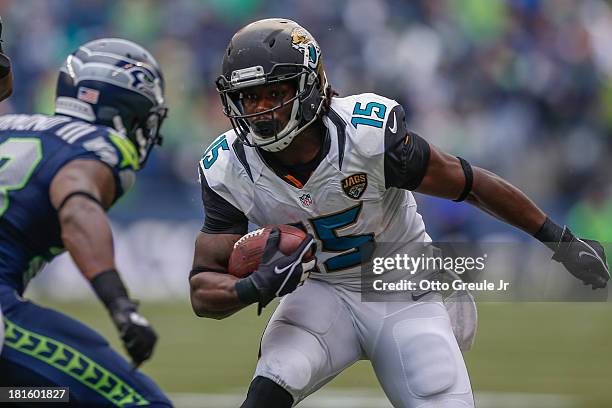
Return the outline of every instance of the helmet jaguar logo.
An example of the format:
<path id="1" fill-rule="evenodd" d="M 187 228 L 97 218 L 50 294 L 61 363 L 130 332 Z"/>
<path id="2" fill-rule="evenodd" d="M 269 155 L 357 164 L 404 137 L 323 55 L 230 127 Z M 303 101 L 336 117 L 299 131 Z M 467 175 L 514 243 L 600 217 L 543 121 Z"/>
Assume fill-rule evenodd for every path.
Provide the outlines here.
<path id="1" fill-rule="evenodd" d="M 314 44 L 310 44 L 308 48 L 309 56 L 309 62 L 316 65 L 318 55 L 317 54 L 316 49 Z"/>
<path id="2" fill-rule="evenodd" d="M 312 36 L 303 28 L 299 27 L 294 29 L 291 34 L 292 43 L 292 47 L 298 50 L 308 58 L 308 65 L 312 68 L 316 68 L 318 63 L 320 54 L 320 50 L 316 42 Z"/>
<path id="3" fill-rule="evenodd" d="M 294 48 L 298 48 L 297 45 L 302 44 L 307 44 L 313 41 L 312 37 L 310 35 L 307 31 L 302 28 L 297 28 L 292 31 L 291 36 L 292 40 L 292 44 Z"/>

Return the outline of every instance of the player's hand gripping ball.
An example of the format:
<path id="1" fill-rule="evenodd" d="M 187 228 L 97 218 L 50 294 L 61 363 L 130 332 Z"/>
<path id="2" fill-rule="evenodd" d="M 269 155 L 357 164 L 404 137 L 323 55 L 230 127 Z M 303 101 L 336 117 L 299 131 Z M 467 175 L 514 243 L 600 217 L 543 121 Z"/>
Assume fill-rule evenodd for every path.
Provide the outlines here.
<path id="1" fill-rule="evenodd" d="M 251 232 L 243 236 L 234 244 L 234 248 L 230 256 L 228 264 L 228 272 L 233 275 L 239 278 L 243 278 L 249 275 L 258 268 L 265 249 L 270 232 L 274 228 L 278 228 L 280 232 L 280 239 L 278 245 L 279 251 L 286 255 L 292 254 L 302 243 L 306 239 L 307 234 L 299 228 L 288 225 L 279 224 L 277 225 L 270 225 Z M 314 259 L 315 251 L 313 246 L 304 256 L 302 261 L 307 262 Z"/>

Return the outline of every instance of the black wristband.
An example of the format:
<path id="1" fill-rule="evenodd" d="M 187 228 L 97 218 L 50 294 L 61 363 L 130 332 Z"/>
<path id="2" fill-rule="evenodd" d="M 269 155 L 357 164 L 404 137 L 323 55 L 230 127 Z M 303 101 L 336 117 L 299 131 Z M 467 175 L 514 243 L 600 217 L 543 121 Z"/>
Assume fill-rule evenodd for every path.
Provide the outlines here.
<path id="1" fill-rule="evenodd" d="M 545 221 L 539 230 L 534 235 L 535 238 L 546 245 L 552 250 L 555 251 L 558 247 L 563 237 L 565 228 L 560 226 L 547 217 Z"/>
<path id="2" fill-rule="evenodd" d="M 94 202 L 103 208 L 103 206 L 100 200 L 92 194 L 88 192 L 84 191 L 75 191 L 70 193 L 62 200 L 62 201 L 56 209 L 57 213 L 59 213 L 69 200 L 76 196 L 81 196 L 90 200 Z"/>
<path id="3" fill-rule="evenodd" d="M 237 281 L 235 285 L 236 294 L 241 303 L 248 305 L 259 301 L 259 292 L 250 278 L 244 278 Z"/>
<path id="4" fill-rule="evenodd" d="M 127 290 L 118 273 L 115 269 L 109 269 L 97 274 L 90 282 L 94 291 L 98 297 L 110 312 L 112 313 L 115 308 L 125 300 L 129 300 Z"/>
<path id="5" fill-rule="evenodd" d="M 204 272 L 212 272 L 223 273 L 227 273 L 227 271 L 223 269 L 219 268 L 215 268 L 203 266 L 199 267 L 195 267 L 190 271 L 189 275 L 189 279 L 198 274 Z"/>
<path id="6" fill-rule="evenodd" d="M 465 183 L 464 188 L 462 192 L 458 198 L 452 201 L 459 202 L 464 201 L 467 197 L 471 191 L 473 186 L 473 172 L 470 164 L 464 159 L 460 157 L 456 157 L 459 159 L 465 178 Z"/>

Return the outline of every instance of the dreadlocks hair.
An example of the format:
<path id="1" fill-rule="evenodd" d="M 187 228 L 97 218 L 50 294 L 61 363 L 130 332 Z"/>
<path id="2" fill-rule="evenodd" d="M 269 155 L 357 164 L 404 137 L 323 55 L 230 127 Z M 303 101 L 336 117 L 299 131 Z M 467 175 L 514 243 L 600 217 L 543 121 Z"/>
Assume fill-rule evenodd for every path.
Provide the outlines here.
<path id="1" fill-rule="evenodd" d="M 339 93 L 328 84 L 325 91 L 326 96 L 321 110 L 323 115 L 327 114 L 329 111 L 331 107 L 332 98 L 339 95 Z"/>

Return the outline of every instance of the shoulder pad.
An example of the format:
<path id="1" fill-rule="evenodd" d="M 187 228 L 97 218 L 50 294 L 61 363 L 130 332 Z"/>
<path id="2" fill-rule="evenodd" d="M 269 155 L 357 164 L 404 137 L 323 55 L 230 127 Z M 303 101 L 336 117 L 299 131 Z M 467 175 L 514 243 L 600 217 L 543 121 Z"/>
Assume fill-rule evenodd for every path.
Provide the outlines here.
<path id="1" fill-rule="evenodd" d="M 238 145 L 237 137 L 234 131 L 230 130 L 216 138 L 205 150 L 202 157 L 199 162 L 199 169 L 200 177 L 204 176 L 210 188 L 218 194 L 238 208 L 242 208 L 234 197 L 234 193 L 238 191 L 244 192 L 247 185 L 240 183 L 252 180 L 252 176 L 244 155 L 240 157 L 237 150 L 234 145 Z M 227 184 L 232 182 L 232 186 Z"/>
<path id="2" fill-rule="evenodd" d="M 347 141 L 351 147 L 366 157 L 376 156 L 384 153 L 384 142 L 385 130 L 387 126 L 387 121 L 393 108 L 399 105 L 397 102 L 373 93 L 365 93 L 341 98 L 335 98 L 332 100 L 331 109 L 335 111 L 344 121 L 347 125 L 346 129 Z"/>
<path id="3" fill-rule="evenodd" d="M 72 131 L 68 130 L 64 140 L 82 149 L 89 154 L 93 154 L 102 162 L 108 165 L 112 170 L 118 184 L 117 197 L 121 196 L 131 189 L 135 181 L 135 173 L 140 167 L 137 150 L 133 143 L 125 136 L 111 128 L 104 126 L 90 124 L 81 122 L 80 125 L 85 125 L 90 127 L 75 127 Z M 72 132 L 81 132 L 80 135 L 69 137 Z M 60 135 L 62 128 L 56 133 Z"/>
<path id="4" fill-rule="evenodd" d="M 134 171 L 140 169 L 137 150 L 133 143 L 125 136 L 111 128 L 103 126 L 87 124 L 90 128 L 77 128 L 70 130 L 65 134 L 69 136 L 73 132 L 77 131 L 81 132 L 83 137 L 66 137 L 63 139 L 72 144 L 79 145 L 85 150 L 94 154 L 103 162 L 111 167 L 120 170 L 128 169 Z M 60 135 L 63 130 L 62 128 L 56 132 Z"/>
<path id="5" fill-rule="evenodd" d="M 202 172 L 215 172 L 218 167 L 224 168 L 231 162 L 231 147 L 236 137 L 235 133 L 232 131 L 228 131 L 215 138 L 205 150 L 199 163 Z"/>
<path id="6" fill-rule="evenodd" d="M 0 130 L 30 131 L 39 132 L 44 132 L 52 130 L 56 126 L 70 122 L 72 119 L 67 117 L 59 116 L 52 116 L 40 114 L 10 114 L 8 115 L 4 115 L 0 117 Z"/>

